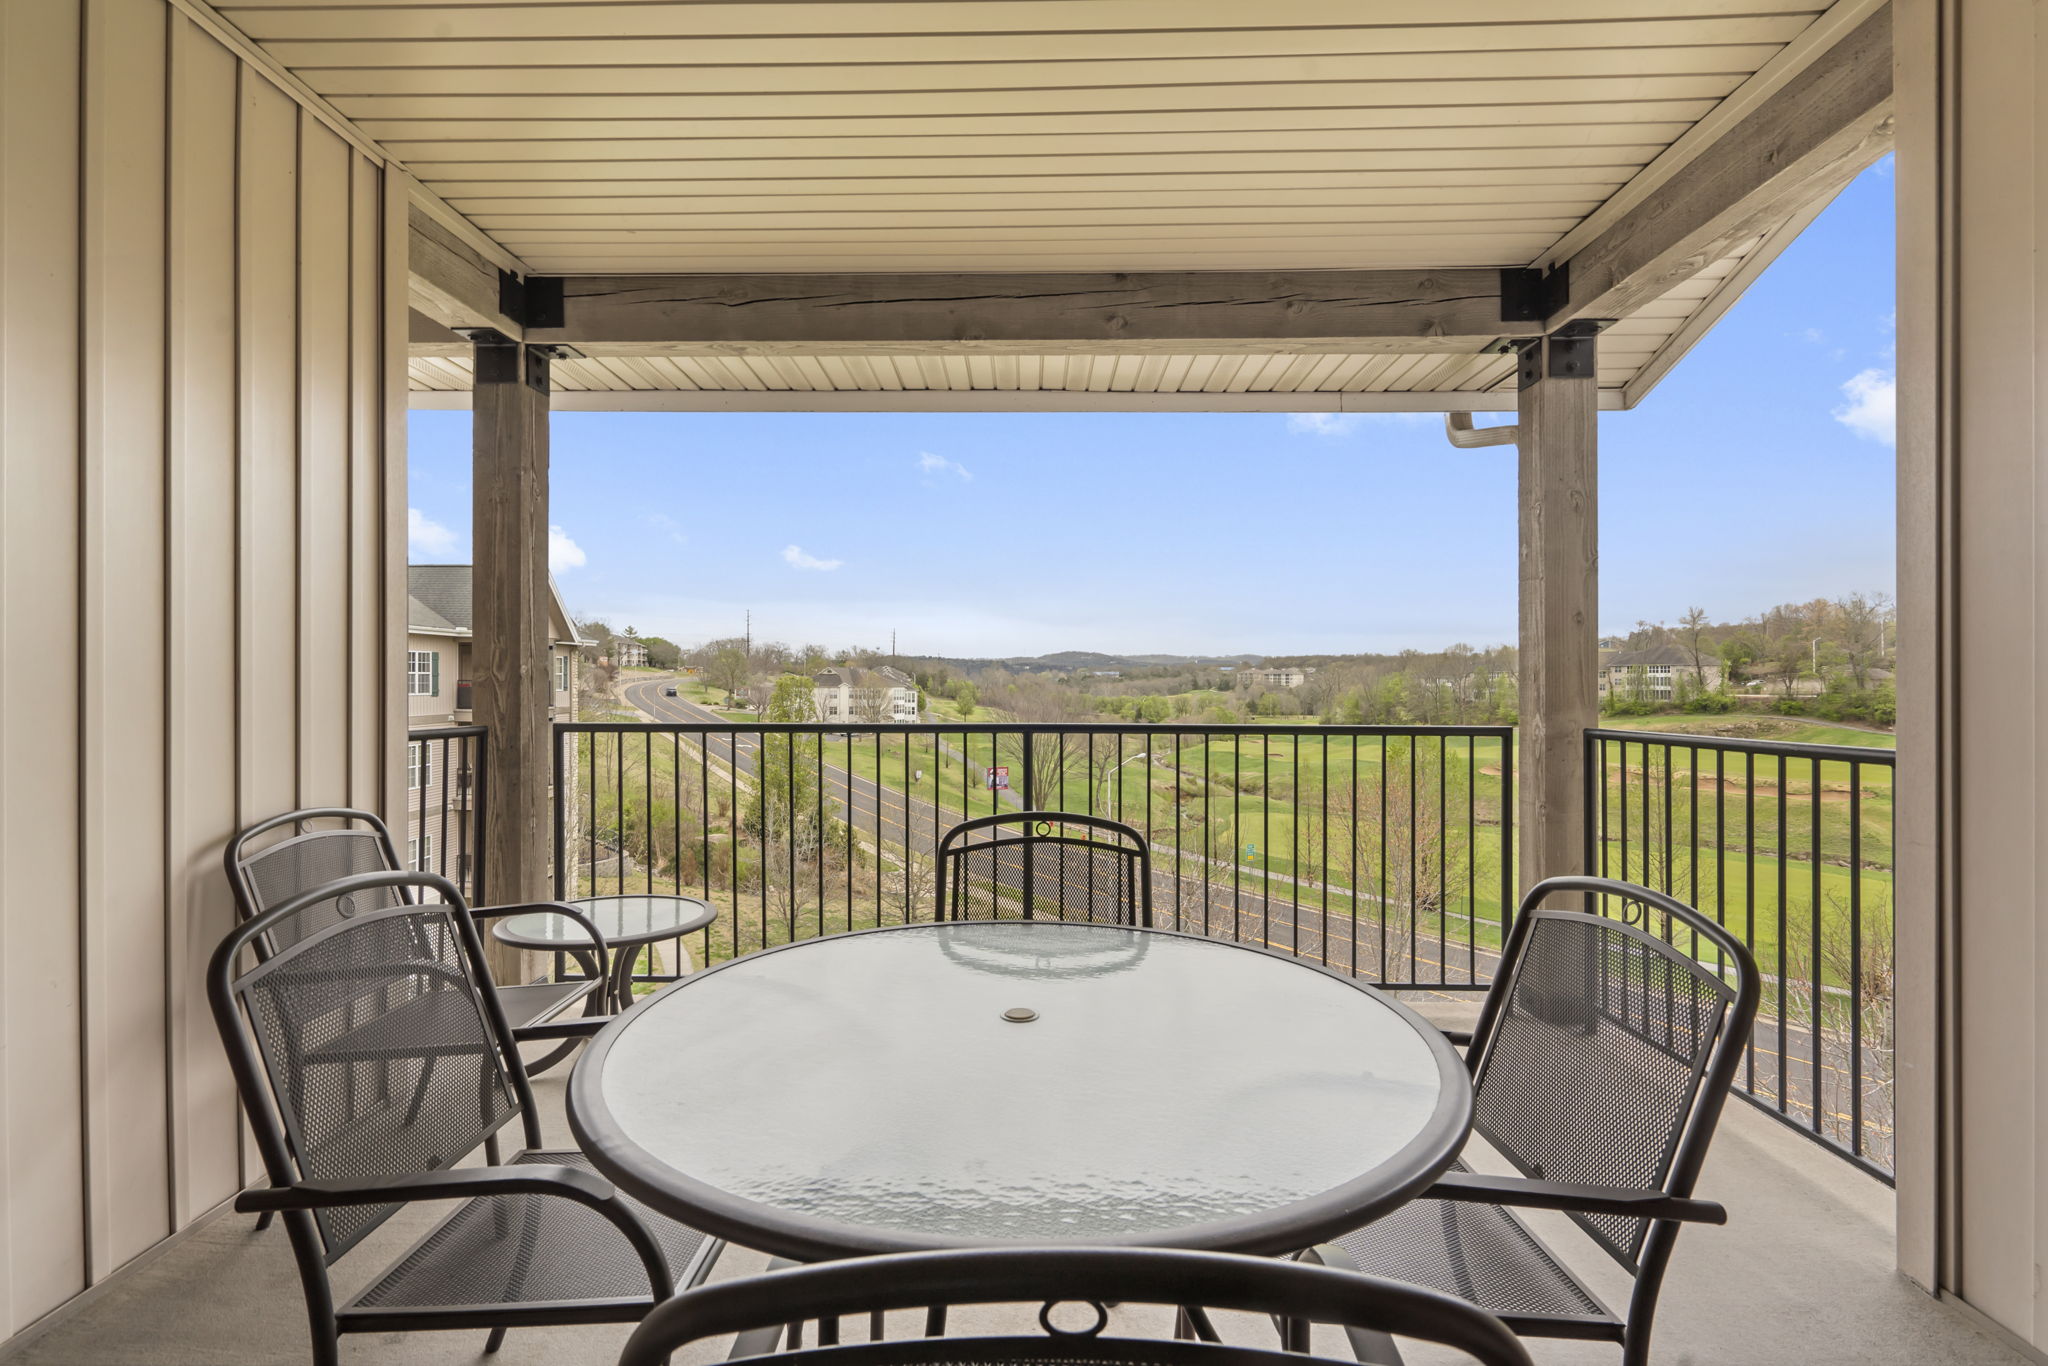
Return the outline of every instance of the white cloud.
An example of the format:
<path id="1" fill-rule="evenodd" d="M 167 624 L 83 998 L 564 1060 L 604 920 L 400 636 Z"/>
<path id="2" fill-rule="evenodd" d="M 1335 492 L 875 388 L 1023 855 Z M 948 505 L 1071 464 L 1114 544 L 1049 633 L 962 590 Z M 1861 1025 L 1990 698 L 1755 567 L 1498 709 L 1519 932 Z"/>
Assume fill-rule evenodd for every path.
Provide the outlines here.
<path id="1" fill-rule="evenodd" d="M 1848 402 L 1831 410 L 1833 417 L 1861 437 L 1888 446 L 1895 445 L 1896 384 L 1894 372 L 1866 368 L 1840 386 Z"/>
<path id="2" fill-rule="evenodd" d="M 650 525 L 663 532 L 671 543 L 681 547 L 688 542 L 676 520 L 662 513 L 648 514 L 646 520 Z"/>
<path id="3" fill-rule="evenodd" d="M 408 507 L 409 556 L 415 557 L 443 555 L 453 551 L 459 538 L 453 530 L 429 518 L 418 509 Z"/>
<path id="4" fill-rule="evenodd" d="M 1324 411 L 1290 413 L 1286 419 L 1288 432 L 1328 437 L 1336 437 L 1348 435 L 1368 425 L 1384 424 L 1399 425 L 1419 425 L 1441 421 L 1440 414 L 1407 412 L 1360 412 L 1344 413 Z"/>
<path id="5" fill-rule="evenodd" d="M 1366 415 L 1357 413 L 1318 412 L 1290 413 L 1287 418 L 1287 428 L 1290 432 L 1328 436 L 1345 435 L 1364 425 Z"/>
<path id="6" fill-rule="evenodd" d="M 930 452 L 920 452 L 918 459 L 919 470 L 929 478 L 949 474 L 956 477 L 963 482 L 971 481 L 974 475 L 958 462 Z"/>
<path id="7" fill-rule="evenodd" d="M 794 543 L 785 547 L 781 557 L 792 567 L 800 570 L 835 571 L 843 565 L 843 561 L 838 559 L 822 559 L 808 554 Z"/>
<path id="8" fill-rule="evenodd" d="M 584 566 L 587 562 L 587 556 L 583 549 L 558 526 L 549 526 L 549 568 L 551 572 L 558 573 Z"/>

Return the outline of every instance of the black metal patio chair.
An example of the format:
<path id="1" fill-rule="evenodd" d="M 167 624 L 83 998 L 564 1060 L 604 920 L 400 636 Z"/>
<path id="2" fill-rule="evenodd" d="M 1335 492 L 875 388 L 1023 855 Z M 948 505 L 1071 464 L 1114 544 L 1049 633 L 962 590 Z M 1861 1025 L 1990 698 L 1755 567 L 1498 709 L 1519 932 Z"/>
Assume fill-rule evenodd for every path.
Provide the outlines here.
<path id="1" fill-rule="evenodd" d="M 241 917 L 246 920 L 322 886 L 353 874 L 403 869 L 387 825 L 374 812 L 345 808 L 309 808 L 281 814 L 246 828 L 229 843 L 223 860 Z M 516 1030 L 555 1018 L 581 1000 L 587 1014 L 602 1010 L 603 991 L 610 964 L 609 948 L 597 926 L 579 909 L 557 901 L 472 908 L 469 915 L 478 921 L 539 910 L 575 921 L 589 937 L 598 968 L 595 977 L 498 985 L 499 1000 Z M 253 947 L 265 956 L 280 948 L 276 933 L 314 933 L 336 920 L 372 907 L 395 904 L 407 897 L 408 889 L 399 886 L 332 899 L 301 917 L 293 927 L 258 938 Z M 528 1062 L 529 1072 L 540 1073 L 571 1050 L 565 1047 Z M 284 828 L 291 833 L 266 844 L 265 837 Z"/>
<path id="2" fill-rule="evenodd" d="M 1153 924 L 1150 852 L 1143 835 L 1128 825 L 1103 818 L 1060 812 L 1015 812 L 966 820 L 946 830 L 937 848 L 936 902 L 939 920 L 1047 919 L 1147 927 Z"/>
<path id="3" fill-rule="evenodd" d="M 1464 1041 L 1475 1090 L 1474 1132 L 1523 1175 L 1506 1177 L 1474 1173 L 1462 1160 L 1421 1198 L 1311 1254 L 1332 1265 L 1440 1289 L 1492 1312 L 1519 1334 L 1619 1342 L 1626 1366 L 1646 1362 L 1657 1301 L 1676 1237 L 1684 1222 L 1726 1223 L 1726 1209 L 1692 1194 L 1758 1008 L 1761 978 L 1748 950 L 1711 919 L 1664 893 L 1610 879 L 1560 876 L 1537 884 L 1525 897 L 1476 1027 Z M 1563 1210 L 1635 1280 L 1626 1314 L 1613 1314 L 1512 1209 Z M 1354 1347 L 1364 1362 L 1399 1361 L 1368 1334 L 1352 1333 Z M 1566 896 L 1621 912 L 1621 918 L 1544 906 Z"/>
<path id="4" fill-rule="evenodd" d="M 704 1278 L 723 1243 L 622 1197 L 574 1150 L 545 1150 L 518 1044 L 521 1038 L 581 1039 L 608 1022 L 601 1016 L 557 1021 L 514 1032 L 490 980 L 473 920 L 453 883 L 429 873 L 379 871 L 320 885 L 240 925 L 221 943 L 208 968 L 209 999 L 270 1184 L 242 1192 L 237 1210 L 281 1214 L 305 1289 L 316 1366 L 336 1366 L 340 1333 L 484 1328 L 493 1352 L 510 1327 L 636 1321 L 653 1305 Z M 327 1270 L 403 1205 L 415 1201 L 458 1201 L 447 1217 L 349 1301 L 337 1307 Z M 492 1139 L 516 1119 L 524 1149 L 498 1162 Z M 485 1145 L 494 1149 L 489 1166 L 455 1165 Z"/>
<path id="5" fill-rule="evenodd" d="M 740 1335 L 731 1359 L 795 1366 L 989 1366 L 1012 1362 L 1065 1366 L 1289 1366 L 1318 1360 L 1298 1353 L 1224 1344 L 1211 1331 L 1192 1339 L 1109 1335 L 1107 1304 L 1193 1305 L 1328 1322 L 1427 1341 L 1458 1350 L 1483 1366 L 1529 1366 L 1524 1347 L 1498 1320 L 1460 1300 L 1429 1290 L 1286 1261 L 1210 1252 L 1063 1247 L 907 1253 L 822 1264 L 703 1286 L 656 1308 L 630 1337 L 619 1366 L 659 1366 L 687 1343 L 730 1333 Z M 1044 1334 L 839 1341 L 840 1316 L 868 1316 L 871 1335 L 883 1312 L 929 1305 L 1043 1303 L 1038 1318 Z M 818 1322 L 820 1344 L 773 1353 L 781 1324 Z"/>

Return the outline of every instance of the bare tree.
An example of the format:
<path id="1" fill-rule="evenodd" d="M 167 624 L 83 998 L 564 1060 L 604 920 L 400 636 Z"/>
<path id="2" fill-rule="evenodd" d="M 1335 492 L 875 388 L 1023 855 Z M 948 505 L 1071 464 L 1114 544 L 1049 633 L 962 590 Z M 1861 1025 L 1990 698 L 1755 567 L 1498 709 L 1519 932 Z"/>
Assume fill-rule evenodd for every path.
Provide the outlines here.
<path id="1" fill-rule="evenodd" d="M 1702 691 L 1706 686 L 1704 671 L 1706 660 L 1715 653 L 1708 635 L 1711 625 L 1705 609 L 1693 605 L 1681 616 L 1676 635 L 1679 644 L 1691 660 L 1695 682 Z"/>
<path id="2" fill-rule="evenodd" d="M 1835 604 L 1834 616 L 1841 655 L 1851 674 L 1855 687 L 1860 690 L 1867 687 L 1870 669 L 1879 666 L 1884 656 L 1885 636 L 1891 613 L 1891 603 L 1888 595 L 1855 593 Z"/>

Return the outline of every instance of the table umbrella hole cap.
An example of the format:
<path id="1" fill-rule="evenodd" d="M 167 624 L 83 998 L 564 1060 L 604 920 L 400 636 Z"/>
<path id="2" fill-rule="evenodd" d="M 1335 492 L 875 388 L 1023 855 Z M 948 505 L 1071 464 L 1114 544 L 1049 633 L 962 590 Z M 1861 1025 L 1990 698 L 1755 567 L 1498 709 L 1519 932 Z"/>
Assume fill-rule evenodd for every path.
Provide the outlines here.
<path id="1" fill-rule="evenodd" d="M 1021 1023 L 1035 1021 L 1038 1017 L 1038 1012 L 1028 1007 L 1019 1006 L 1007 1009 L 1002 1014 L 1003 1019 L 1010 1022 Z"/>

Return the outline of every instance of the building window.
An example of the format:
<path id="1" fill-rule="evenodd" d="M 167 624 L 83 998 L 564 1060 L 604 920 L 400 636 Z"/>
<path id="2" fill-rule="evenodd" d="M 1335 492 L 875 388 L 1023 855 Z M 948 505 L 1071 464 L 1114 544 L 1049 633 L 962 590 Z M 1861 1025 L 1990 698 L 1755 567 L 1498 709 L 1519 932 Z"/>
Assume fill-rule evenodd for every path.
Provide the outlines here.
<path id="1" fill-rule="evenodd" d="M 429 741 L 417 741 L 409 745 L 409 777 L 408 786 L 413 789 L 423 789 L 431 786 L 433 779 L 433 758 Z"/>
<path id="2" fill-rule="evenodd" d="M 432 871 L 433 853 L 433 838 L 430 832 L 409 840 L 409 864 L 412 869 L 418 871 Z"/>
<path id="3" fill-rule="evenodd" d="M 568 692 L 570 687 L 570 657 L 565 653 L 560 653 L 555 656 L 555 692 Z"/>
<path id="4" fill-rule="evenodd" d="M 408 694 L 415 696 L 439 696 L 439 652 L 409 650 L 407 656 Z"/>

